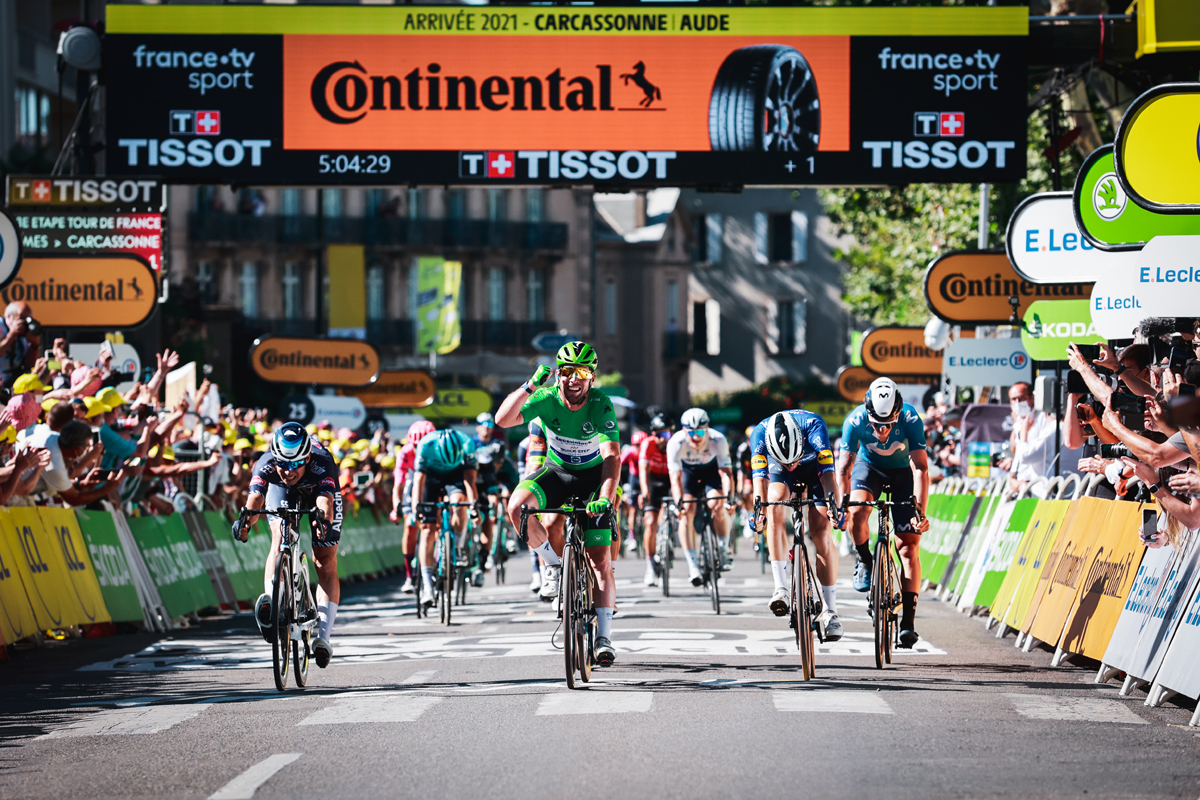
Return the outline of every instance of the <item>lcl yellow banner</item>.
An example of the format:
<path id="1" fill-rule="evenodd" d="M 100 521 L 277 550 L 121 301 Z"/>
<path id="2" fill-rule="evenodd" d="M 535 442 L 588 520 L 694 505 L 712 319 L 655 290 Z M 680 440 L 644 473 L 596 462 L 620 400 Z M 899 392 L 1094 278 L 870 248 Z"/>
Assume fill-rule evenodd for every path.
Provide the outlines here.
<path id="1" fill-rule="evenodd" d="M 1132 201 L 1150 210 L 1168 213 L 1200 213 L 1200 151 L 1197 139 L 1200 122 L 1200 83 L 1177 83 L 1158 86 L 1138 97 L 1128 109 L 1119 127 L 1114 148 L 1117 175 Z"/>
<path id="2" fill-rule="evenodd" d="M 891 376 L 897 374 L 925 376 L 939 374 L 942 368 L 942 351 L 929 348 L 925 345 L 923 327 L 884 326 L 870 330 L 865 334 L 862 344 L 862 360 L 865 367 L 879 374 Z"/>

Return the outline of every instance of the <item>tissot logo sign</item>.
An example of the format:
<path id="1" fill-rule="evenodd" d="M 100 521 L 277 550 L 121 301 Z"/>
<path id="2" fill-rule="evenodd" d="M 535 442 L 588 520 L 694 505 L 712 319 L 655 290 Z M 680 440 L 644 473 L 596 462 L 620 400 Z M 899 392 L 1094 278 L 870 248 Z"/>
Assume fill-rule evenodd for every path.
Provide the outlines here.
<path id="1" fill-rule="evenodd" d="M 535 8 L 416 10 L 398 6 L 321 8 L 231 4 L 211 7 L 115 6 L 108 17 L 105 52 L 110 171 L 155 170 L 179 181 L 318 184 L 481 183 L 724 185 L 834 184 L 927 181 L 1014 181 L 1024 175 L 1027 11 L 1017 8 L 911 8 L 851 9 L 733 8 L 715 14 L 640 8 Z"/>

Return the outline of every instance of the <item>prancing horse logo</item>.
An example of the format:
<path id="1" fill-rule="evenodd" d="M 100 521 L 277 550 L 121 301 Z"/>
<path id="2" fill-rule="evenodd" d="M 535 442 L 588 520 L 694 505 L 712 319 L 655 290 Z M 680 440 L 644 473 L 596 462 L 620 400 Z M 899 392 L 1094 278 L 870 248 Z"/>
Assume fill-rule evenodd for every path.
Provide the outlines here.
<path id="1" fill-rule="evenodd" d="M 628 86 L 631 79 L 644 92 L 645 97 L 639 102 L 639 106 L 648 107 L 657 99 L 662 100 L 661 89 L 645 78 L 645 62 L 639 61 L 634 65 L 632 73 L 626 73 L 619 75 L 624 81 L 624 85 Z"/>

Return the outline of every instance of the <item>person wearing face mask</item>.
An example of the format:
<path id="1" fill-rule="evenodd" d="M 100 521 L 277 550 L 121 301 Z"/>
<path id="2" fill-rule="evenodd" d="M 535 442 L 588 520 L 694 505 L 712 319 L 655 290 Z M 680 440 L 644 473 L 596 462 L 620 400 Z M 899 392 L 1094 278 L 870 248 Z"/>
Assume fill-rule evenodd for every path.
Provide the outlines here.
<path id="1" fill-rule="evenodd" d="M 1008 392 L 1013 422 L 1013 428 L 1010 438 L 1012 457 L 1001 462 L 1000 468 L 1009 471 L 1009 489 L 1017 492 L 1030 482 L 1040 477 L 1050 477 L 1053 473 L 1055 454 L 1055 439 L 1056 423 L 1052 415 L 1033 410 L 1034 397 L 1031 386 L 1026 382 L 1020 382 L 1010 387 Z M 1078 460 L 1078 451 L 1061 448 L 1060 472 L 1073 471 Z"/>

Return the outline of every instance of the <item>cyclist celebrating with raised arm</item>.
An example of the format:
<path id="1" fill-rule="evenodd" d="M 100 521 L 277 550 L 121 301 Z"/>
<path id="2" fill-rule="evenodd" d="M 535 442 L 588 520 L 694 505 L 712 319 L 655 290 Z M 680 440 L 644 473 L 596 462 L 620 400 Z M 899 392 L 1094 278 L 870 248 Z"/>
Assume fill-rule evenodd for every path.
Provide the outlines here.
<path id="1" fill-rule="evenodd" d="M 880 377 L 870 384 L 863 403 L 846 416 L 843 427 L 839 482 L 844 493 L 848 488 L 850 501 L 873 501 L 889 487 L 893 502 L 914 499 L 915 507 L 892 507 L 892 517 L 904 573 L 902 592 L 903 607 L 899 639 L 902 646 L 911 648 L 920 638 L 915 631 L 915 611 L 921 576 L 918 548 L 921 534 L 930 527 L 923 513 L 929 495 L 929 472 L 923 423 L 913 407 L 904 402 L 895 383 L 890 378 Z M 856 506 L 848 511 L 848 526 L 859 557 L 852 584 L 857 592 L 869 592 L 873 562 L 868 542 L 870 506 Z"/>
<path id="2" fill-rule="evenodd" d="M 448 429 L 427 434 L 422 439 L 415 455 L 412 500 L 417 507 L 420 530 L 419 555 L 421 567 L 422 584 L 420 602 L 428 608 L 434 604 L 433 573 L 435 568 L 434 549 L 438 536 L 441 513 L 435 508 L 416 505 L 421 503 L 434 504 L 445 498 L 451 503 L 475 503 L 477 498 L 475 449 L 473 440 L 458 431 Z M 463 536 L 466 530 L 468 510 L 464 505 L 451 508 L 450 524 L 457 536 Z"/>
<path id="3" fill-rule="evenodd" d="M 727 439 L 720 432 L 709 429 L 709 417 L 703 409 L 691 408 L 681 416 L 682 429 L 672 436 L 667 446 L 667 458 L 672 495 L 681 512 L 679 516 L 679 534 L 693 586 L 699 586 L 704 582 L 696 562 L 696 547 L 694 526 L 695 504 L 681 505 L 681 500 L 691 501 L 699 497 L 725 495 L 724 505 L 720 500 L 709 500 L 708 504 L 713 516 L 713 527 L 720 541 L 720 558 L 722 569 L 728 569 L 728 517 L 723 506 L 732 506 L 732 463 Z"/>
<path id="4" fill-rule="evenodd" d="M 666 450 L 671 434 L 670 428 L 664 416 L 660 414 L 652 418 L 650 424 L 650 433 L 641 443 L 639 453 L 639 482 L 641 491 L 638 497 L 638 507 L 647 512 L 643 530 L 643 541 L 647 562 L 647 568 L 644 581 L 646 587 L 656 586 L 661 567 L 657 560 L 657 532 L 661 521 L 663 500 L 670 495 L 669 469 L 667 463 Z"/>
<path id="5" fill-rule="evenodd" d="M 750 434 L 754 500 L 787 501 L 806 492 L 818 503 L 808 508 L 808 525 L 817 555 L 817 575 L 821 585 L 823 602 L 830 615 L 825 627 L 826 640 L 837 641 L 844 633 L 837 611 L 836 598 L 838 555 L 830 534 L 832 522 L 840 528 L 839 512 L 842 496 L 834 476 L 834 461 L 826 424 L 817 414 L 804 410 L 790 410 L 776 413 L 757 425 Z M 766 515 L 768 548 L 775 589 L 769 607 L 776 616 L 788 615 L 789 575 L 786 506 L 769 506 Z"/>
<path id="6" fill-rule="evenodd" d="M 322 522 L 311 518 L 313 559 L 318 578 L 317 598 L 319 627 L 312 651 L 319 668 L 326 668 L 332 656 L 330 638 L 340 597 L 340 584 L 337 573 L 337 552 L 343 517 L 343 500 L 337 484 L 339 470 L 330 453 L 318 444 L 313 444 L 307 431 L 298 422 L 287 422 L 274 432 L 268 452 L 263 454 L 254 466 L 246 506 L 253 509 L 307 508 L 316 507 L 323 517 Z M 276 634 L 270 626 L 272 587 L 281 535 L 279 519 L 271 517 L 269 523 L 273 536 L 265 564 L 264 593 L 255 602 L 255 618 L 266 640 Z M 259 519 L 256 514 L 234 523 L 233 536 L 243 542 L 247 541 L 250 527 Z"/>
<path id="7" fill-rule="evenodd" d="M 587 512 L 591 517 L 585 536 L 586 555 L 594 578 L 597 623 L 596 662 L 607 667 L 616 659 L 610 637 L 615 591 L 611 569 L 612 520 L 620 471 L 620 445 L 615 413 L 609 397 L 593 388 L 598 358 L 592 346 L 576 341 L 561 347 L 556 356 L 558 379 L 556 387 L 537 388 L 552 374 L 549 367 L 539 366 L 532 379 L 509 395 L 502 403 L 495 418 L 501 427 L 511 427 L 540 416 L 547 445 L 546 463 L 538 471 L 521 482 L 512 494 L 508 510 L 515 529 L 520 530 L 522 508 L 556 508 L 572 497 L 587 498 Z M 543 577 L 543 596 L 557 596 L 564 539 L 565 516 L 555 515 L 547 528 L 535 514 L 527 519 L 528 543 L 546 566 Z"/>

